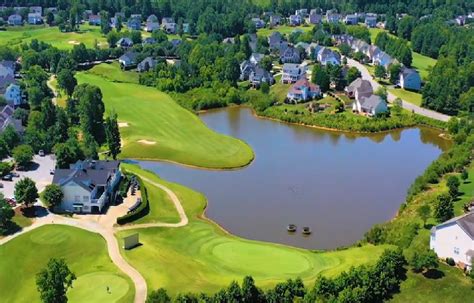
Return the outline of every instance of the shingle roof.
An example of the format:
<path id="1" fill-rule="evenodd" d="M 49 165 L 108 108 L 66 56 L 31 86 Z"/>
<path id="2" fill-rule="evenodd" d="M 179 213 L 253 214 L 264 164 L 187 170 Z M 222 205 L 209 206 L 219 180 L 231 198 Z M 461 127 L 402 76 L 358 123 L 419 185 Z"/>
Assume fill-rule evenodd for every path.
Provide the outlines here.
<path id="1" fill-rule="evenodd" d="M 358 88 L 359 90 L 359 92 L 368 92 L 372 93 L 374 91 L 370 82 L 359 77 L 360 78 L 355 79 L 346 89 L 347 92 L 351 92 L 354 93 Z"/>
<path id="2" fill-rule="evenodd" d="M 435 227 L 436 229 L 455 223 L 461 227 L 473 240 L 474 238 L 474 212 L 470 212 L 470 213 L 465 214 L 451 219 L 438 225 Z"/>
<path id="3" fill-rule="evenodd" d="M 361 108 L 371 111 L 371 110 L 376 108 L 380 103 L 384 102 L 379 95 L 372 95 L 371 96 L 363 98 L 361 104 Z"/>

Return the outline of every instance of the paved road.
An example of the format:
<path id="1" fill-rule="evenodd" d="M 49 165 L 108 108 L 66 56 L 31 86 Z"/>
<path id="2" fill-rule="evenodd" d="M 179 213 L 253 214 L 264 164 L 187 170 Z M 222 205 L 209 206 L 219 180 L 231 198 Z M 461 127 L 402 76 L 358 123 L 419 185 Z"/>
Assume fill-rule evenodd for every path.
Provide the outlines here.
<path id="1" fill-rule="evenodd" d="M 440 113 L 427 109 L 420 107 L 404 100 L 402 100 L 402 107 L 408 110 L 427 117 L 447 122 L 451 117 L 447 115 Z M 348 65 L 352 67 L 356 67 L 361 73 L 363 79 L 370 81 L 375 91 L 379 86 L 381 86 L 378 82 L 373 79 L 366 67 L 362 64 L 350 58 L 346 57 L 347 59 Z M 388 91 L 388 101 L 393 102 L 397 97 Z"/>
<path id="2" fill-rule="evenodd" d="M 148 182 L 152 185 L 158 187 L 167 193 L 175 206 L 180 218 L 179 223 L 155 223 L 141 224 L 119 227 L 114 227 L 113 224 L 118 216 L 120 216 L 134 203 L 134 199 L 129 199 L 121 205 L 117 206 L 112 206 L 106 214 L 98 215 L 83 215 L 72 218 L 56 215 L 48 212 L 47 215 L 36 219 L 32 225 L 25 228 L 19 232 L 1 239 L 0 240 L 0 246 L 19 236 L 39 227 L 51 224 L 67 225 L 87 230 L 101 235 L 106 241 L 108 252 L 111 259 L 116 266 L 131 278 L 135 286 L 135 294 L 134 303 L 145 303 L 147 295 L 147 285 L 145 280 L 142 275 L 125 260 L 121 254 L 118 241 L 114 233 L 119 230 L 159 227 L 181 227 L 188 224 L 188 218 L 182 205 L 179 199 L 175 193 L 167 187 L 142 176 L 141 176 L 144 181 Z"/>

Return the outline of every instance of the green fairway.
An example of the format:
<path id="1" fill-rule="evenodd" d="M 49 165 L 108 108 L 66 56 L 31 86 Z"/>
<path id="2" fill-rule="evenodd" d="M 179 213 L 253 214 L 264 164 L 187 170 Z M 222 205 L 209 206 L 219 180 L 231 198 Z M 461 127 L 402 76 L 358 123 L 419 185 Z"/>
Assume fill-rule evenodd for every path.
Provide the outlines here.
<path id="1" fill-rule="evenodd" d="M 420 93 L 414 92 L 399 88 L 395 89 L 394 89 L 389 88 L 388 91 L 397 97 L 401 98 L 401 99 L 421 107 L 422 98 L 422 96 Z"/>
<path id="2" fill-rule="evenodd" d="M 105 37 L 100 32 L 100 27 L 85 25 L 80 25 L 80 32 L 70 32 L 64 33 L 59 31 L 58 27 L 40 26 L 29 26 L 9 28 L 1 33 L 0 45 L 5 45 L 12 46 L 19 45 L 22 43 L 29 42 L 33 39 L 37 39 L 40 41 L 48 43 L 60 49 L 72 49 L 75 44 L 84 43 L 88 48 L 92 48 L 96 40 L 100 47 L 108 47 Z"/>
<path id="3" fill-rule="evenodd" d="M 214 168 L 227 168 L 240 167 L 248 164 L 253 158 L 253 153 L 250 147 L 242 141 L 217 133 L 208 128 L 196 115 L 178 105 L 170 96 L 153 88 L 131 83 L 122 83 L 112 82 L 92 73 L 83 72 L 77 74 L 79 83 L 89 83 L 99 86 L 102 91 L 107 111 L 113 110 L 117 112 L 120 122 L 128 124 L 122 124 L 121 133 L 123 146 L 121 156 L 123 158 L 128 158 L 158 160 L 167 160 L 195 166 Z"/>
<path id="4" fill-rule="evenodd" d="M 76 274 L 77 278 L 68 294 L 69 302 L 119 302 L 124 303 L 133 301 L 134 291 L 133 283 L 114 266 L 107 253 L 105 241 L 101 236 L 73 227 L 58 225 L 49 225 L 31 231 L 5 244 L 0 247 L 0 283 L 2 291 L 1 302 L 39 302 L 39 294 L 36 288 L 36 274 L 45 267 L 50 258 L 64 258 L 72 271 Z M 107 294 L 106 287 L 110 287 L 111 293 Z"/>
<path id="5" fill-rule="evenodd" d="M 230 235 L 209 220 L 202 218 L 202 213 L 206 205 L 205 197 L 201 194 L 177 184 L 167 182 L 150 172 L 146 172 L 136 167 L 125 163 L 124 167 L 131 171 L 165 185 L 175 192 L 182 202 L 190 221 L 187 226 L 180 228 L 152 228 L 119 232 L 117 236 L 119 238 L 139 231 L 141 246 L 129 251 L 121 250 L 126 259 L 144 275 L 150 291 L 163 286 L 173 295 L 179 292 L 213 292 L 235 280 L 240 280 L 246 275 L 252 275 L 260 286 L 269 287 L 278 282 L 291 278 L 302 277 L 310 286 L 319 273 L 333 276 L 353 266 L 375 262 L 386 246 L 366 246 L 331 252 L 317 252 L 274 244 L 247 240 Z M 149 203 L 155 202 L 151 198 Z"/>
<path id="6" fill-rule="evenodd" d="M 297 27 L 285 25 L 282 25 L 271 29 L 269 28 L 263 28 L 258 30 L 257 33 L 260 36 L 265 36 L 265 37 L 269 36 L 274 32 L 279 32 L 282 34 L 288 35 L 292 33 L 293 31 L 298 30 L 305 32 L 313 30 L 313 26 L 305 25 L 307 26 L 297 26 Z"/>

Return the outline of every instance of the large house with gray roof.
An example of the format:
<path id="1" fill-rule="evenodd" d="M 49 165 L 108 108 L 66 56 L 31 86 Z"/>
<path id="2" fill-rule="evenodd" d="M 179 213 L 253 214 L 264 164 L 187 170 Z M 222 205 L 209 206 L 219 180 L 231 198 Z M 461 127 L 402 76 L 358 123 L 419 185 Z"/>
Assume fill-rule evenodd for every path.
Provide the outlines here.
<path id="1" fill-rule="evenodd" d="M 454 218 L 432 228 L 430 242 L 430 248 L 437 254 L 439 258 L 452 258 L 460 266 L 471 270 L 474 259 L 474 212 L 470 212 L 470 213 Z"/>
<path id="2" fill-rule="evenodd" d="M 54 174 L 53 183 L 59 185 L 63 193 L 63 198 L 58 209 L 60 211 L 79 213 L 100 213 L 114 196 L 116 189 L 121 177 L 121 173 L 119 169 L 120 161 L 96 160 L 83 160 L 70 165 L 69 169 L 56 169 Z"/>
<path id="3" fill-rule="evenodd" d="M 403 67 L 399 75 L 399 83 L 400 87 L 408 90 L 419 91 L 421 88 L 421 78 L 419 74 L 416 70 L 409 68 Z"/>
<path id="4" fill-rule="evenodd" d="M 388 108 L 386 103 L 380 96 L 376 95 L 371 95 L 368 97 L 362 97 L 354 101 L 353 106 L 353 111 L 370 116 L 375 116 L 379 114 L 387 112 Z"/>
<path id="5" fill-rule="evenodd" d="M 0 107 L 0 133 L 2 133 L 9 127 L 13 127 L 13 128 L 18 134 L 22 135 L 24 131 L 21 120 L 19 119 L 14 118 L 13 113 L 14 115 L 14 110 L 13 106 L 9 105 L 5 105 L 5 106 Z"/>

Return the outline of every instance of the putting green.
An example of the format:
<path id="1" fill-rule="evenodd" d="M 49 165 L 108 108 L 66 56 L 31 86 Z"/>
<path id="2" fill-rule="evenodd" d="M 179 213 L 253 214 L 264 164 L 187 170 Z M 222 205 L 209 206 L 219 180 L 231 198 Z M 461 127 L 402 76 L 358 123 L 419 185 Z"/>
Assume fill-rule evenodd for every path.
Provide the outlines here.
<path id="1" fill-rule="evenodd" d="M 133 301 L 134 293 L 134 288 L 130 279 L 126 276 L 113 264 L 108 255 L 105 240 L 99 235 L 73 227 L 58 225 L 47 225 L 28 232 L 0 246 L 0 287 L 1 293 L 0 302 L 9 302 L 22 303 L 39 302 L 40 300 L 36 285 L 36 274 L 45 267 L 50 258 L 64 258 L 70 269 L 76 274 L 77 279 L 73 284 L 74 289 L 70 291 L 71 302 L 110 302 L 125 303 Z M 104 293 L 108 284 L 113 292 L 105 298 Z"/>
<path id="2" fill-rule="evenodd" d="M 82 72 L 77 74 L 79 83 L 89 83 L 99 86 L 103 94 L 106 111 L 115 110 L 118 115 L 119 121 L 127 123 L 127 127 L 120 127 L 123 145 L 121 158 L 147 159 L 152 160 L 167 160 L 195 166 L 214 168 L 227 168 L 240 167 L 249 163 L 253 158 L 253 153 L 250 147 L 242 141 L 217 133 L 210 129 L 201 121 L 199 117 L 178 105 L 170 96 L 153 88 L 131 83 L 123 83 L 113 82 L 93 73 Z M 114 68 L 111 64 L 108 68 Z"/>
<path id="3" fill-rule="evenodd" d="M 179 228 L 152 228 L 123 231 L 117 234 L 118 239 L 138 231 L 142 245 L 132 250 L 121 250 L 124 256 L 146 279 L 149 290 L 165 287 L 172 296 L 180 292 L 203 292 L 212 293 L 227 285 L 234 280 L 241 281 L 244 276 L 252 275 L 259 286 L 267 288 L 287 279 L 301 277 L 310 286 L 319 274 L 334 276 L 352 266 L 374 263 L 387 246 L 373 246 L 369 245 L 331 252 L 317 252 L 269 243 L 247 240 L 228 234 L 212 222 L 201 217 L 207 202 L 203 195 L 183 186 L 162 180 L 151 172 L 145 171 L 134 165 L 122 164 L 127 170 L 162 184 L 174 191 L 179 198 L 189 219 L 189 225 Z M 156 202 L 150 199 L 151 204 Z"/>
<path id="4" fill-rule="evenodd" d="M 117 302 L 126 295 L 130 288 L 127 280 L 120 276 L 106 272 L 97 272 L 80 276 L 74 283 L 73 288 L 68 291 L 68 298 L 70 303 L 81 302 Z"/>

